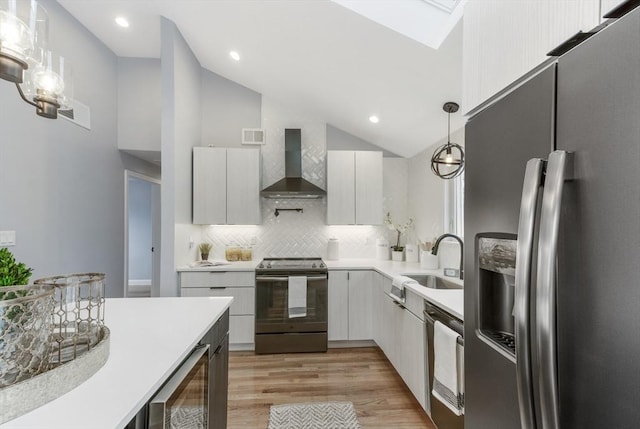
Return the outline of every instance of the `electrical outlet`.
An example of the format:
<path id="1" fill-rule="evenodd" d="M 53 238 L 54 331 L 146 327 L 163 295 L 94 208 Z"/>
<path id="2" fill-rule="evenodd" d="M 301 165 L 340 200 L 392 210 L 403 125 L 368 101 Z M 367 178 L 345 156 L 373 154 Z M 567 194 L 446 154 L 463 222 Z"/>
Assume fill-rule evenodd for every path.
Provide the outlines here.
<path id="1" fill-rule="evenodd" d="M 256 236 L 252 236 L 250 239 L 250 245 L 255 246 L 253 245 L 257 245 L 257 238 Z"/>
<path id="2" fill-rule="evenodd" d="M 16 242 L 16 232 L 14 231 L 0 231 L 0 247 L 4 247 L 15 246 Z"/>

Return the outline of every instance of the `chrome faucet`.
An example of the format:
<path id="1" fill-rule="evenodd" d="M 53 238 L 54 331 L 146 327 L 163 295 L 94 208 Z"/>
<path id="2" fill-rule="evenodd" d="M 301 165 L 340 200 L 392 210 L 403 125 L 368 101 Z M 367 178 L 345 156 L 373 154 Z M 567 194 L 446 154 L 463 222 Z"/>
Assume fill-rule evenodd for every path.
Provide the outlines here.
<path id="1" fill-rule="evenodd" d="M 432 249 L 432 254 L 437 256 L 438 249 L 441 241 L 446 238 L 452 238 L 457 240 L 460 244 L 460 256 L 459 277 L 462 281 L 463 277 L 463 254 L 464 256 L 463 247 L 464 247 L 462 239 L 456 235 L 447 233 L 442 235 L 438 237 Z"/>

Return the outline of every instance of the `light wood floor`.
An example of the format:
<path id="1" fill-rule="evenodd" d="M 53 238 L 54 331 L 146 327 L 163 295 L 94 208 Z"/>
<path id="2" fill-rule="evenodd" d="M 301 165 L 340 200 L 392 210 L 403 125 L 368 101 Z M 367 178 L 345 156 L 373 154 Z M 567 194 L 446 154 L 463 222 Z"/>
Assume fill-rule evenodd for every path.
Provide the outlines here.
<path id="1" fill-rule="evenodd" d="M 315 353 L 256 355 L 252 352 L 231 352 L 229 368 L 229 400 L 228 429 L 267 429 L 269 410 L 271 404 L 335 401 L 353 401 L 362 429 L 373 428 L 416 429 L 421 428 L 436 429 L 432 423 L 378 347 L 371 348 L 331 349 L 326 353 Z"/>

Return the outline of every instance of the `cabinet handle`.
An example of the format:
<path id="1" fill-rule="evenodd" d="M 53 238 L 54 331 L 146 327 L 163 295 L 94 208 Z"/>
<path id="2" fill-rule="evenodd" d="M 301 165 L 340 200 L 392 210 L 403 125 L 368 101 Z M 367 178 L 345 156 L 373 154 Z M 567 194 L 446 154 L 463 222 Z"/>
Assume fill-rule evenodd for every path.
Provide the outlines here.
<path id="1" fill-rule="evenodd" d="M 391 298 L 389 298 L 394 304 L 402 309 L 405 309 L 406 307 L 397 301 Z"/>
<path id="2" fill-rule="evenodd" d="M 223 290 L 227 288 L 222 286 L 217 286 L 215 287 L 209 287 L 210 290 Z"/>

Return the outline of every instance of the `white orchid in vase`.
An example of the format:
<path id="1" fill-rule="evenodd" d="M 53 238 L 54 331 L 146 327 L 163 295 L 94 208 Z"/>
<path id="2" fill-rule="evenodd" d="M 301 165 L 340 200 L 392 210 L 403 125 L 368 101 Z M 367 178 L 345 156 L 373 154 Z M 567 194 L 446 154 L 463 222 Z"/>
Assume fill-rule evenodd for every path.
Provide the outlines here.
<path id="1" fill-rule="evenodd" d="M 400 252 L 404 250 L 404 246 L 400 246 L 400 240 L 402 235 L 408 230 L 413 227 L 413 220 L 411 217 L 407 222 L 400 224 L 394 224 L 391 215 L 389 211 L 385 217 L 384 221 L 388 228 L 392 230 L 396 231 L 397 235 L 396 244 L 393 246 L 391 246 L 392 250 Z"/>

